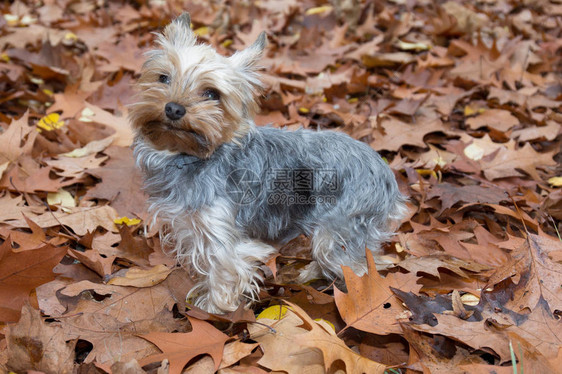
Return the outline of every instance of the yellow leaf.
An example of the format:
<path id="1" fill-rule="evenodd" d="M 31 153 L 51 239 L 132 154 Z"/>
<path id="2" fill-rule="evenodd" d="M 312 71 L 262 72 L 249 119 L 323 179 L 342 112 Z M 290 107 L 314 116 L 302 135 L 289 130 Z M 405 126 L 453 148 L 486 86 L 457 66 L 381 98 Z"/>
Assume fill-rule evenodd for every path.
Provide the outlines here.
<path id="1" fill-rule="evenodd" d="M 480 114 L 486 111 L 485 110 L 484 108 L 478 108 L 470 105 L 466 105 L 464 109 L 464 115 L 465 117 L 473 115 L 477 113 Z"/>
<path id="2" fill-rule="evenodd" d="M 64 126 L 64 121 L 60 120 L 60 115 L 57 113 L 51 113 L 46 116 L 42 117 L 37 124 L 38 129 L 39 133 L 42 130 L 51 131 L 55 129 L 62 128 L 60 127 Z"/>
<path id="3" fill-rule="evenodd" d="M 431 49 L 432 47 L 431 45 L 421 42 L 412 43 L 408 42 L 404 42 L 400 40 L 398 40 L 398 48 L 402 50 L 409 50 L 422 51 Z"/>
<path id="4" fill-rule="evenodd" d="M 562 176 L 558 176 L 560 177 L 553 177 L 548 180 L 548 183 L 555 187 L 562 187 Z"/>
<path id="5" fill-rule="evenodd" d="M 333 7 L 329 5 L 325 5 L 325 6 L 316 7 L 308 9 L 305 13 L 307 15 L 321 14 L 322 13 L 332 11 Z"/>
<path id="6" fill-rule="evenodd" d="M 125 224 L 128 226 L 132 226 L 140 223 L 141 221 L 140 219 L 136 218 L 131 219 L 125 216 L 125 217 L 118 218 L 114 219 L 114 223 L 117 224 Z"/>
<path id="7" fill-rule="evenodd" d="M 464 109 L 464 116 L 469 116 L 475 114 L 476 112 L 470 105 L 466 105 Z"/>
<path id="8" fill-rule="evenodd" d="M 204 36 L 209 34 L 209 27 L 205 26 L 201 26 L 203 27 L 200 27 L 195 30 L 194 31 L 195 34 L 199 36 Z"/>
<path id="9" fill-rule="evenodd" d="M 59 205 L 63 207 L 76 207 L 76 202 L 73 196 L 67 191 L 61 188 L 55 193 L 48 192 L 47 197 L 47 201 L 49 205 Z"/>
<path id="10" fill-rule="evenodd" d="M 10 62 L 10 58 L 6 53 L 2 53 L 0 56 L 0 60 L 4 61 L 4 62 L 8 63 Z"/>
<path id="11" fill-rule="evenodd" d="M 310 110 L 309 109 L 304 107 L 301 107 L 297 110 L 301 113 L 306 114 L 310 112 Z"/>
<path id="12" fill-rule="evenodd" d="M 347 99 L 348 103 L 352 104 L 358 102 L 358 98 L 356 97 L 352 98 L 349 98 L 348 101 Z"/>
<path id="13" fill-rule="evenodd" d="M 424 176 L 431 175 L 438 179 L 437 176 L 436 172 L 434 170 L 426 169 L 416 169 L 416 172 L 421 175 Z"/>
<path id="14" fill-rule="evenodd" d="M 173 269 L 167 268 L 164 264 L 160 264 L 148 269 L 132 268 L 117 272 L 115 276 L 108 281 L 107 284 L 114 285 L 123 286 L 146 287 L 151 287 L 161 282 L 166 279 Z"/>
<path id="15" fill-rule="evenodd" d="M 233 43 L 233 40 L 231 39 L 228 39 L 224 40 L 221 44 L 222 47 L 227 48 Z"/>
<path id="16" fill-rule="evenodd" d="M 75 41 L 78 40 L 77 34 L 76 36 L 75 34 L 71 32 L 67 32 L 64 37 L 67 40 Z"/>
<path id="17" fill-rule="evenodd" d="M 290 308 L 284 305 L 276 305 L 267 308 L 260 313 L 256 318 L 258 320 L 260 319 L 279 320 L 285 317 L 286 314 L 288 309 L 290 309 Z"/>

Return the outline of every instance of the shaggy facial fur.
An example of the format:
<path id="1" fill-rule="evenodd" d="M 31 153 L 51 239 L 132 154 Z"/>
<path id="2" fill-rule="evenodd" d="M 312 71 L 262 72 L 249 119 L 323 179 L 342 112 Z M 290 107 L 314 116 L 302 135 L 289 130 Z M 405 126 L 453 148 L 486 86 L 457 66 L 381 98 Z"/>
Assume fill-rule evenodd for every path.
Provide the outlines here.
<path id="1" fill-rule="evenodd" d="M 257 268 L 260 262 L 265 262 L 275 251 L 270 242 L 287 242 L 302 233 L 311 237 L 314 262 L 301 275 L 302 281 L 322 275 L 328 279 L 343 278 L 341 265 L 350 266 L 359 276 L 366 271 L 365 248 L 375 252 L 391 237 L 393 225 L 405 215 L 405 199 L 400 193 L 391 170 L 374 150 L 342 133 L 304 130 L 288 131 L 254 125 L 252 118 L 257 108 L 255 97 L 261 88 L 256 66 L 267 42 L 263 33 L 251 47 L 228 58 L 219 55 L 208 46 L 196 44 L 196 38 L 189 27 L 189 15 L 182 15 L 170 24 L 158 38 L 159 49 L 149 52 L 140 81 L 140 99 L 131 112 L 131 121 L 136 132 L 135 157 L 144 175 L 146 192 L 150 195 L 149 209 L 160 229 L 163 245 L 173 251 L 181 264 L 192 270 L 199 283 L 189 294 L 196 297 L 195 305 L 214 313 L 236 310 L 239 305 L 256 299 L 261 281 Z"/>
<path id="2" fill-rule="evenodd" d="M 158 35 L 157 42 L 160 48 L 149 52 L 147 60 L 143 66 L 138 84 L 140 91 L 139 99 L 131 108 L 130 120 L 135 130 L 152 144 L 155 149 L 184 153 L 207 159 L 221 144 L 238 140 L 248 133 L 253 125 L 252 119 L 258 108 L 254 98 L 260 86 L 259 77 L 255 70 L 255 65 L 258 61 L 265 46 L 266 39 L 263 33 L 251 47 L 228 58 L 219 55 L 210 46 L 197 44 L 196 36 L 190 28 L 190 16 L 186 13 L 167 26 L 162 34 Z"/>

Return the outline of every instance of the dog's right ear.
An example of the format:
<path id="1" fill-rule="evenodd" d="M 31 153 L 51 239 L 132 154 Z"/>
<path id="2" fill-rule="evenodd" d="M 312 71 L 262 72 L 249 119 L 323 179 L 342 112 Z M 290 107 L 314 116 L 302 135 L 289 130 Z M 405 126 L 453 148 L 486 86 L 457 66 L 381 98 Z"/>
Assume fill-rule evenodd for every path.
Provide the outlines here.
<path id="1" fill-rule="evenodd" d="M 175 48 L 179 48 L 193 45 L 196 41 L 196 37 L 191 28 L 191 19 L 189 13 L 185 12 L 175 19 L 169 24 L 164 28 L 163 35 L 165 39 L 174 45 Z"/>
<path id="2" fill-rule="evenodd" d="M 185 12 L 180 15 L 180 16 L 176 18 L 173 22 L 178 24 L 179 25 L 188 29 L 191 29 L 191 18 L 189 13 L 187 12 Z"/>
<path id="3" fill-rule="evenodd" d="M 244 72 L 249 71 L 253 71 L 257 69 L 258 63 L 262 56 L 267 45 L 267 37 L 266 33 L 262 31 L 254 43 L 245 49 L 237 52 L 229 58 L 232 62 L 239 70 Z"/>

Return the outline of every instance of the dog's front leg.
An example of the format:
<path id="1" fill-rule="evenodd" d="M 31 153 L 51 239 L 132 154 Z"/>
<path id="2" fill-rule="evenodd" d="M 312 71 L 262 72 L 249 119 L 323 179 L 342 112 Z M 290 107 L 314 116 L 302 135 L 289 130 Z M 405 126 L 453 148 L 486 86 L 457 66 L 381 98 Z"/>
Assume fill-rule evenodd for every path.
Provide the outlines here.
<path id="1" fill-rule="evenodd" d="M 193 296 L 195 300 L 195 305 L 209 312 L 218 313 L 236 310 L 240 304 L 246 304 L 257 299 L 261 278 L 258 271 L 259 262 L 265 262 L 276 249 L 261 242 L 249 239 L 236 227 L 234 212 L 229 203 L 220 201 L 211 206 L 203 208 L 191 216 L 190 223 L 191 235 L 185 236 L 177 250 L 179 260 L 192 268 L 196 272 L 198 283 L 190 292 L 188 297 Z"/>

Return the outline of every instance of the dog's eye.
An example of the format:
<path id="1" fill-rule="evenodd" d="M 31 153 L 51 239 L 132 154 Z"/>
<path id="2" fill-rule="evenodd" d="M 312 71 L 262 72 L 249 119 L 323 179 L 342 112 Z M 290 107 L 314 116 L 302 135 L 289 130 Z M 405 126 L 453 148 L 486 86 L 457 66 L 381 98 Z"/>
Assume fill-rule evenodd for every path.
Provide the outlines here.
<path id="1" fill-rule="evenodd" d="M 220 98 L 220 94 L 217 90 L 208 88 L 204 91 L 202 95 L 205 99 L 209 100 L 213 100 L 218 101 Z"/>
<path id="2" fill-rule="evenodd" d="M 158 79 L 160 83 L 169 84 L 170 84 L 170 77 L 168 75 L 162 74 L 160 74 Z"/>

